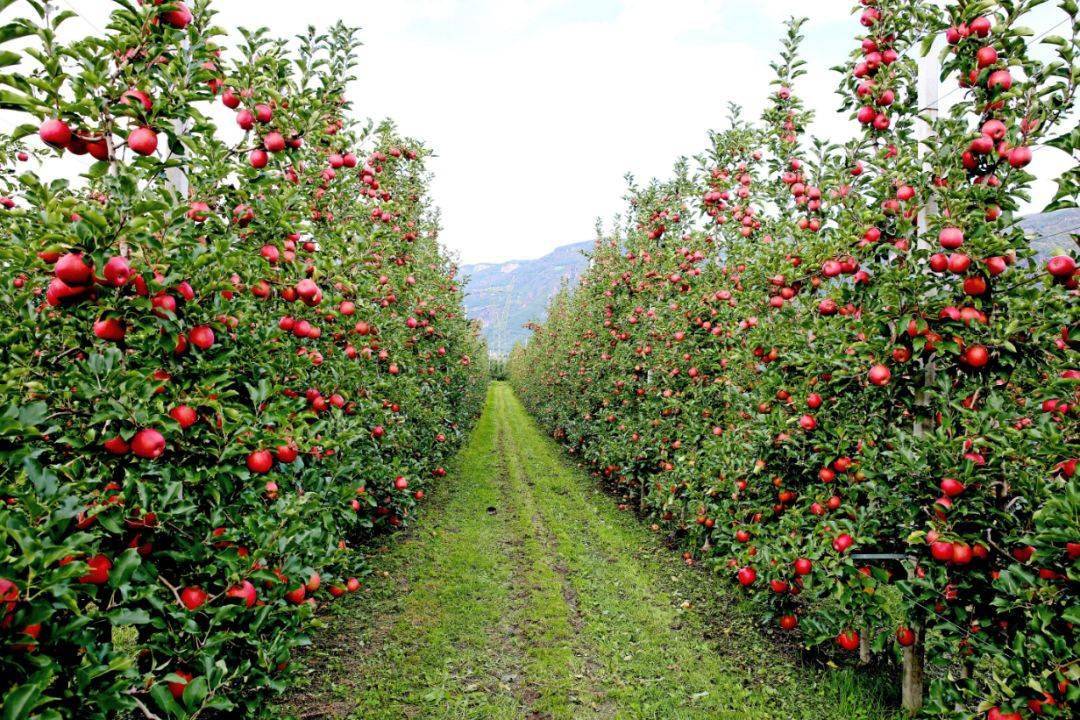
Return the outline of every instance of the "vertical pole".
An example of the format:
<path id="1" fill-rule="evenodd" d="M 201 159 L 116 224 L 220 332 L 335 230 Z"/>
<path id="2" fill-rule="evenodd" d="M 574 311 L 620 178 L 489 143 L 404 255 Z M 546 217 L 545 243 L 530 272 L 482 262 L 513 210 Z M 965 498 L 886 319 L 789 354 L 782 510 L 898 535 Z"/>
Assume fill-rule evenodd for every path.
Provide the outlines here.
<path id="1" fill-rule="evenodd" d="M 914 643 L 902 649 L 902 672 L 901 691 L 902 707 L 913 716 L 923 705 L 925 648 L 924 639 L 925 628 L 921 618 L 913 616 L 908 619 L 910 628 L 915 638 Z M 932 134 L 932 125 L 938 115 L 939 82 L 940 68 L 936 52 L 932 49 L 927 55 L 918 59 L 918 104 L 925 116 L 917 123 L 916 132 L 920 156 L 925 152 L 925 144 Z M 935 383 L 935 369 L 932 362 L 926 368 L 923 383 L 916 396 L 916 404 L 924 409 L 916 413 L 913 432 L 917 438 L 927 433 L 924 424 L 925 414 L 929 409 L 929 395 L 927 388 Z M 930 215 L 937 212 L 936 203 L 932 195 L 925 199 L 918 213 L 916 245 L 925 247 L 927 243 L 928 219 Z M 914 564 L 909 562 L 908 571 L 909 580 L 916 574 Z"/>
<path id="2" fill-rule="evenodd" d="M 170 188 L 176 192 L 183 200 L 187 200 L 189 195 L 189 181 L 185 170 L 181 167 L 170 167 L 165 170 L 165 175 Z M 172 122 L 172 130 L 174 137 L 178 140 L 185 134 L 187 129 L 185 121 L 177 119 Z"/>
<path id="3" fill-rule="evenodd" d="M 865 624 L 860 632 L 859 647 L 859 665 L 868 665 L 871 660 L 871 628 L 869 624 Z"/>
<path id="4" fill-rule="evenodd" d="M 189 181 L 185 170 L 181 167 L 171 167 L 166 169 L 165 174 L 168 184 L 182 199 L 187 200 L 189 195 Z M 172 132 L 174 139 L 178 142 L 187 132 L 187 122 L 178 118 L 172 121 Z M 187 63 L 191 63 L 191 48 L 189 39 L 184 39 L 182 43 L 183 52 Z"/>

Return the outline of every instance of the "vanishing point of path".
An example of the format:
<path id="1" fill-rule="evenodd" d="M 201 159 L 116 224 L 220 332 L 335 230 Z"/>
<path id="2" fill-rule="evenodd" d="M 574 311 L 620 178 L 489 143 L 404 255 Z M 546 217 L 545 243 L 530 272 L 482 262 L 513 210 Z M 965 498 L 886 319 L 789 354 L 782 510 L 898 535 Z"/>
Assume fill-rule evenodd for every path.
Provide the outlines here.
<path id="1" fill-rule="evenodd" d="M 887 716 L 872 692 L 847 673 L 820 673 L 801 667 L 761 637 L 718 579 L 682 564 L 677 553 L 666 548 L 630 513 L 621 512 L 593 480 L 567 464 L 559 448 L 542 435 L 505 382 L 491 387 L 482 418 L 443 487 L 435 491 L 414 529 L 386 539 L 389 548 L 374 557 L 375 570 L 363 591 L 336 603 L 301 661 L 306 679 L 286 700 L 282 713 L 302 718 L 534 720 L 639 719 L 869 719 Z"/>

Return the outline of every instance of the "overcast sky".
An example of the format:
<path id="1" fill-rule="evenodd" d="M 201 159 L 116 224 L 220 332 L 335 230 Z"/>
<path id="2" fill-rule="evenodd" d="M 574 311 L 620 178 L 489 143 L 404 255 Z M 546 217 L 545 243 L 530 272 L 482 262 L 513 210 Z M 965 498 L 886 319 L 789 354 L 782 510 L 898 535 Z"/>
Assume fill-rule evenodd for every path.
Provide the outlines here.
<path id="1" fill-rule="evenodd" d="M 443 242 L 465 262 L 535 258 L 560 245 L 591 239 L 596 217 L 607 219 L 621 208 L 627 171 L 641 178 L 666 174 L 677 157 L 704 149 L 707 129 L 722 126 L 728 101 L 740 102 L 752 116 L 760 112 L 786 16 L 812 11 L 803 56 L 812 59 L 810 74 L 795 87 L 817 113 L 817 131 L 840 140 L 851 131 L 847 120 L 837 114 L 836 77 L 827 70 L 845 59 L 860 28 L 848 0 L 583 0 L 219 0 L 219 23 L 227 28 L 266 25 L 279 35 L 290 36 L 308 24 L 324 26 L 338 19 L 362 27 L 361 78 L 351 94 L 359 114 L 394 118 L 405 133 L 422 137 L 436 150 L 434 196 L 444 215 Z M 85 19 L 72 20 L 67 32 L 89 32 L 106 24 L 111 0 L 52 0 L 62 7 L 75 8 Z M 1050 150 L 1035 154 L 1034 172 L 1049 175 L 1067 161 Z M 1057 20 L 1041 13 L 1028 24 L 1040 31 Z M 1053 187 L 1044 183 L 1037 190 L 1034 206 L 1043 206 Z"/>

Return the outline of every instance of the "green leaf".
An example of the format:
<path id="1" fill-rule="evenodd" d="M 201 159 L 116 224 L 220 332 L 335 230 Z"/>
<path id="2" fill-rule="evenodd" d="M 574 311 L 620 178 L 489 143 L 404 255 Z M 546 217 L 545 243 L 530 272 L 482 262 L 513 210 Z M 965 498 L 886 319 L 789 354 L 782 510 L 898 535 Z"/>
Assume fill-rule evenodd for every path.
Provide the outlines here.
<path id="1" fill-rule="evenodd" d="M 127 609 L 121 608 L 109 614 L 109 618 L 112 625 L 117 626 L 145 624 L 152 621 L 148 612 L 141 609 Z"/>
<path id="2" fill-rule="evenodd" d="M 114 587 L 118 587 L 127 582 L 141 563 L 142 559 L 135 548 L 130 548 L 119 556 L 110 574 L 110 584 Z"/>
<path id="3" fill-rule="evenodd" d="M 39 682 L 29 682 L 15 687 L 4 696 L 2 720 L 22 720 L 29 717 L 31 712 L 37 705 L 43 690 L 43 685 Z"/>
<path id="4" fill-rule="evenodd" d="M 208 692 L 208 684 L 205 676 L 197 676 L 187 683 L 183 693 L 183 700 L 186 706 L 193 709 L 198 708 L 203 702 Z"/>

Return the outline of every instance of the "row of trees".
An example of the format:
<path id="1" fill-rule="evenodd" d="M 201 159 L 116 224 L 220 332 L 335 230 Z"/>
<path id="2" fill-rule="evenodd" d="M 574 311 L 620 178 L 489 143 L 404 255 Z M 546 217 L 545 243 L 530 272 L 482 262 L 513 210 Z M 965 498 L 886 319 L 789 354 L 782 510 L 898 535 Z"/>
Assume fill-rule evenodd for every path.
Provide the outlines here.
<path id="1" fill-rule="evenodd" d="M 761 122 L 747 122 L 737 112 L 695 163 L 680 161 L 672 178 L 630 188 L 628 216 L 597 242 L 583 281 L 554 298 L 547 321 L 510 358 L 510 375 L 528 406 L 580 462 L 684 546 L 686 562 L 706 564 L 759 599 L 769 625 L 863 662 L 895 660 L 902 668 L 903 704 L 938 717 L 1070 717 L 1079 696 L 1080 483 L 1076 476 L 1080 405 L 1076 252 L 1038 260 L 1015 220 L 1034 178 L 1024 168 L 1048 144 L 1076 156 L 1080 137 L 1057 129 L 1072 109 L 1079 79 L 1077 5 L 1065 0 L 1057 31 L 1036 36 L 1023 25 L 1037 2 L 1006 0 L 936 4 L 906 0 L 864 0 L 849 65 L 840 69 L 842 104 L 863 130 L 843 146 L 805 136 L 809 114 L 795 92 L 805 64 L 797 55 L 802 21 L 791 21 Z M 930 50 L 941 37 L 941 93 L 956 98 L 948 111 L 937 112 L 938 98 L 919 98 L 917 56 Z M 1077 204 L 1070 172 L 1062 180 L 1055 207 Z"/>
<path id="2" fill-rule="evenodd" d="M 209 2 L 118 2 L 102 33 L 63 44 L 61 26 L 74 15 L 38 0 L 2 1 L 0 109 L 21 115 L 23 125 L 0 143 L 0 445 L 0 692 L 4 718 L 244 716 L 287 680 L 290 661 L 318 604 L 359 588 L 365 571 L 363 543 L 374 533 L 406 523 L 476 416 L 487 377 L 486 351 L 464 315 L 455 268 L 439 250 L 437 217 L 427 196 L 426 148 L 387 125 L 357 124 L 344 94 L 356 64 L 356 32 L 339 24 L 322 33 L 310 29 L 290 43 L 243 29 L 240 45 L 226 49 Z M 244 132 L 239 143 L 227 143 L 213 119 L 223 114 Z"/>

